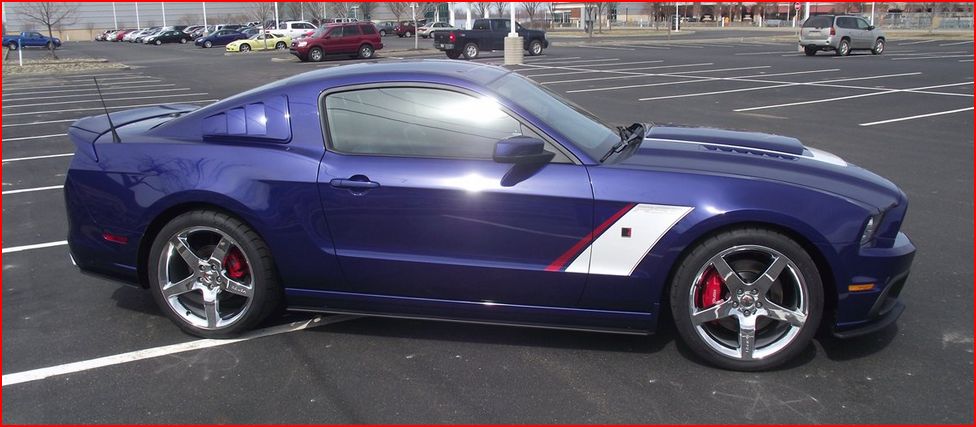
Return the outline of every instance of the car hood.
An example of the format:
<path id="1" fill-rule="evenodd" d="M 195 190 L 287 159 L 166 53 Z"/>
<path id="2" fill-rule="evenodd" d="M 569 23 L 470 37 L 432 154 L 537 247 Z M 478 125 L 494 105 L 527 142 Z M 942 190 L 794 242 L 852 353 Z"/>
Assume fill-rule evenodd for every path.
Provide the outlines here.
<path id="1" fill-rule="evenodd" d="M 904 193 L 890 181 L 862 168 L 848 163 L 836 155 L 804 145 L 796 138 L 760 133 L 689 127 L 664 127 L 654 126 L 647 130 L 644 140 L 632 154 L 609 166 L 638 169 L 675 170 L 683 172 L 732 176 L 748 179 L 761 179 L 810 188 L 834 194 L 863 204 L 872 209 L 883 209 L 902 203 L 905 199 Z"/>

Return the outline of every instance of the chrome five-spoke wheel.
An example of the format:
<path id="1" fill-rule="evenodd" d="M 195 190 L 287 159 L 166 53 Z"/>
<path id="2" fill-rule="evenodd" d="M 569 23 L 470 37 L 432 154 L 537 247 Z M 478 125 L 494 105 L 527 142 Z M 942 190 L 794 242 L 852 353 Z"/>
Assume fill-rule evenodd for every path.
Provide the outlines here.
<path id="1" fill-rule="evenodd" d="M 823 284 L 815 262 L 802 246 L 783 234 L 763 228 L 741 228 L 720 233 L 694 246 L 681 262 L 672 282 L 670 300 L 676 326 L 684 342 L 701 357 L 724 368 L 740 370 L 761 370 L 771 368 L 793 358 L 804 349 L 817 329 L 823 305 Z"/>
<path id="2" fill-rule="evenodd" d="M 224 213 L 206 210 L 185 213 L 173 219 L 159 231 L 149 254 L 149 283 L 159 307 L 186 332 L 210 338 L 233 336 L 250 328 L 265 318 L 277 308 L 281 293 L 269 249 L 254 230 L 239 220 Z"/>
<path id="3" fill-rule="evenodd" d="M 239 320 L 250 306 L 254 291 L 249 261 L 234 239 L 215 228 L 198 226 L 183 230 L 168 240 L 158 266 L 158 278 L 163 296 L 171 309 L 182 315 L 185 320 L 198 328 L 211 330 L 225 327 Z"/>

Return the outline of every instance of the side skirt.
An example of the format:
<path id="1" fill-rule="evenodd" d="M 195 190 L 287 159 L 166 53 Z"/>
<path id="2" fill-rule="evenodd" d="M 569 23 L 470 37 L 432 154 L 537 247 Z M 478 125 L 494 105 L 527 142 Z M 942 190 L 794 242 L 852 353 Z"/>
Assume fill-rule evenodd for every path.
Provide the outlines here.
<path id="1" fill-rule="evenodd" d="M 363 294 L 288 288 L 285 291 L 288 310 L 293 311 L 365 315 L 370 316 L 455 322 L 596 332 L 641 335 L 653 333 L 657 318 L 655 304 L 655 313 L 614 311 L 572 308 L 532 306 L 482 302 L 459 301 Z"/>

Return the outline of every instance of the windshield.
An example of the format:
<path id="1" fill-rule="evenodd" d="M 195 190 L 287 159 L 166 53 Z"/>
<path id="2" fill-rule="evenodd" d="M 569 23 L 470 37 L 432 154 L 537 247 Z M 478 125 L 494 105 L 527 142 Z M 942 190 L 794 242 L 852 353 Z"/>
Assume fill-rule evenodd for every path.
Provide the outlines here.
<path id="1" fill-rule="evenodd" d="M 591 113 L 530 80 L 515 73 L 510 73 L 488 84 L 489 88 L 535 116 L 570 140 L 573 144 L 583 150 L 593 159 L 600 159 L 611 146 L 619 141 L 620 137 L 615 130 Z"/>

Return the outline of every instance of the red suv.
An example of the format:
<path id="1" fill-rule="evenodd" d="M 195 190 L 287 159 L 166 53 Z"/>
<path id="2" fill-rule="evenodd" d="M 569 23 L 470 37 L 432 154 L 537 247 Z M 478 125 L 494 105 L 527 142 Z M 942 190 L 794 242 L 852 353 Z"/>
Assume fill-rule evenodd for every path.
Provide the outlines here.
<path id="1" fill-rule="evenodd" d="M 382 49 L 383 45 L 379 34 L 375 26 L 370 23 L 355 22 L 336 24 L 320 28 L 310 36 L 293 42 L 290 49 L 291 53 L 297 56 L 300 60 L 316 62 L 322 61 L 326 55 L 339 54 L 351 54 L 365 59 L 372 58 L 376 50 Z"/>

